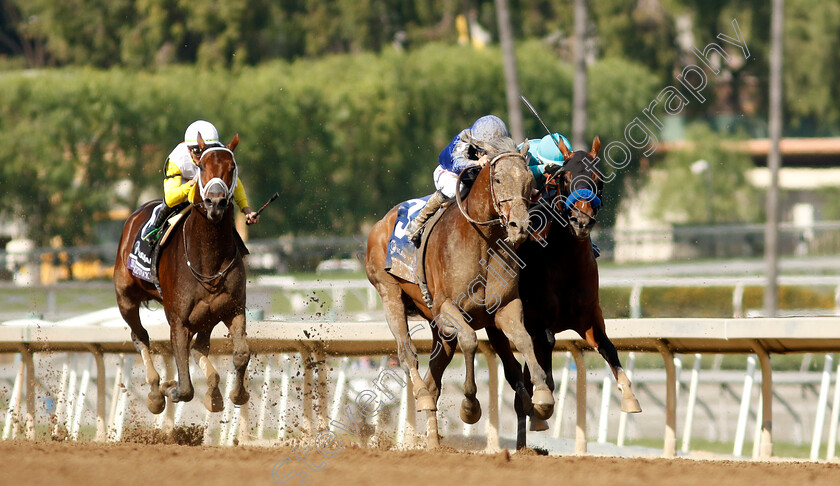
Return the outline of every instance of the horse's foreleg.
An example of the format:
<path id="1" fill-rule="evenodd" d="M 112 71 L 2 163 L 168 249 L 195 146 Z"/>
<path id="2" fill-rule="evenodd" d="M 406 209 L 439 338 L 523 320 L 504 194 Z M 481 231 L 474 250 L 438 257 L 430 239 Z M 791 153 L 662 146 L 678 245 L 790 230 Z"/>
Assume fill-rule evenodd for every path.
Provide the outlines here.
<path id="1" fill-rule="evenodd" d="M 537 361 L 531 336 L 526 330 L 523 323 L 523 313 L 521 300 L 517 298 L 511 301 L 496 313 L 495 324 L 501 330 L 523 355 L 530 370 L 535 388 L 532 399 L 532 403 L 534 407 L 533 413 L 537 418 L 546 419 L 553 414 L 554 400 L 553 395 L 546 383 L 546 374 Z"/>
<path id="2" fill-rule="evenodd" d="M 220 376 L 215 368 L 209 358 L 210 341 L 211 331 L 197 333 L 192 349 L 192 353 L 195 361 L 198 365 L 205 375 L 208 388 L 204 401 L 205 408 L 211 412 L 218 412 L 223 410 L 223 399 L 219 387 Z"/>
<path id="3" fill-rule="evenodd" d="M 540 331 L 536 336 L 532 336 L 537 360 L 546 375 L 546 384 L 553 393 L 555 387 L 552 370 L 552 355 L 555 344 L 555 338 L 553 332 L 548 329 Z M 549 428 L 547 420 L 531 415 L 531 431 L 543 431 Z M 525 378 L 529 391 L 532 389 L 532 383 L 530 377 L 530 370 L 526 365 L 525 370 Z"/>
<path id="4" fill-rule="evenodd" d="M 250 357 L 250 353 L 246 338 L 246 322 L 244 313 L 236 316 L 226 323 L 233 342 L 233 363 L 236 374 L 236 380 L 233 389 L 229 395 L 232 402 L 236 405 L 242 405 L 248 402 L 250 395 L 245 385 L 245 378 Z"/>
<path id="5" fill-rule="evenodd" d="M 606 335 L 604 321 L 599 312 L 596 318 L 596 325 L 590 328 L 584 333 L 584 337 L 588 344 L 598 351 L 610 366 L 616 380 L 618 390 L 622 393 L 621 404 L 621 411 L 631 413 L 638 413 L 642 411 L 638 400 L 632 390 L 631 383 L 624 370 L 620 362 L 616 348 Z"/>
<path id="6" fill-rule="evenodd" d="M 514 356 L 507 338 L 500 330 L 494 327 L 487 327 L 486 331 L 489 340 L 502 363 L 506 380 L 514 391 L 514 408 L 517 418 L 517 430 L 516 449 L 522 449 L 526 444 L 526 435 L 527 415 L 532 407 L 530 394 L 525 385 L 525 380 L 521 366 Z"/>
<path id="7" fill-rule="evenodd" d="M 189 366 L 189 347 L 191 339 L 190 331 L 180 322 L 171 325 L 170 330 L 170 337 L 173 354 L 178 373 L 178 378 L 176 382 L 168 382 L 162 385 L 165 394 L 167 394 L 172 402 L 187 402 L 193 399 L 194 391 L 191 381 Z"/>

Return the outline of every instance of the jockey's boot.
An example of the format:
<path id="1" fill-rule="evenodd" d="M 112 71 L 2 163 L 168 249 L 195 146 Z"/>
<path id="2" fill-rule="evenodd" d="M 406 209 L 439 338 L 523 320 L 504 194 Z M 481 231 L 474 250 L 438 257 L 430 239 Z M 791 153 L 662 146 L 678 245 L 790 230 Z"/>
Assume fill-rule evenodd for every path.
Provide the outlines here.
<path id="1" fill-rule="evenodd" d="M 162 236 L 161 232 L 166 221 L 169 216 L 173 211 L 173 209 L 164 203 L 161 203 L 161 208 L 153 224 L 153 230 L 149 233 L 155 232 L 151 239 L 150 243 L 152 247 L 151 262 L 151 279 L 153 284 L 158 285 L 159 283 L 157 271 L 157 263 L 160 252 L 160 240 Z"/>
<path id="2" fill-rule="evenodd" d="M 417 216 L 411 221 L 406 229 L 406 233 L 410 240 L 417 244 L 419 243 L 421 233 L 424 226 L 430 217 L 434 215 L 443 204 L 450 200 L 438 189 L 430 198 L 426 205 L 422 208 Z"/>

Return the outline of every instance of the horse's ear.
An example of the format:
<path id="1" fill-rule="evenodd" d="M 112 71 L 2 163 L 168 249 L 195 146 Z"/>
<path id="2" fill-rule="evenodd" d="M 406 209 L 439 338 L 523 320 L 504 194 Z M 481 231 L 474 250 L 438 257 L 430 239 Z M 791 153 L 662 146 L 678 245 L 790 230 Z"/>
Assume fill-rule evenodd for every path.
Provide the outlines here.
<path id="1" fill-rule="evenodd" d="M 593 141 L 592 148 L 590 152 L 589 151 L 589 155 L 591 159 L 595 159 L 597 156 L 601 146 L 600 138 L 596 135 Z"/>
<path id="2" fill-rule="evenodd" d="M 232 151 L 234 151 L 237 146 L 239 142 L 239 135 L 240 134 L 236 133 L 233 138 L 231 142 L 227 145 L 227 148 Z"/>
<path id="3" fill-rule="evenodd" d="M 526 139 L 523 143 L 520 149 L 520 153 L 523 157 L 527 157 L 528 152 L 529 148 L 529 141 Z"/>
<path id="4" fill-rule="evenodd" d="M 566 146 L 565 144 L 562 140 L 557 142 L 557 145 L 560 150 L 561 154 L 563 155 L 564 161 L 568 161 L 573 155 L 573 151 L 572 153 Z"/>
<path id="5" fill-rule="evenodd" d="M 199 132 L 197 135 L 197 141 L 199 149 L 202 151 L 206 148 L 206 144 L 203 138 Z"/>

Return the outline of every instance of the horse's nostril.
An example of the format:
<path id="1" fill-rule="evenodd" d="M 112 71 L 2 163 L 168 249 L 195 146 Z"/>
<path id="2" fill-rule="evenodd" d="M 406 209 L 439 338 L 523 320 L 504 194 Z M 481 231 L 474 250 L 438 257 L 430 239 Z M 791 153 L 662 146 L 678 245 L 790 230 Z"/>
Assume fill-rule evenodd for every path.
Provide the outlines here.
<path id="1" fill-rule="evenodd" d="M 509 225 L 513 228 L 518 228 L 518 224 L 515 222 L 510 222 Z"/>
<path id="2" fill-rule="evenodd" d="M 204 202 L 206 205 L 210 205 L 212 202 L 210 198 L 206 198 L 205 197 Z"/>

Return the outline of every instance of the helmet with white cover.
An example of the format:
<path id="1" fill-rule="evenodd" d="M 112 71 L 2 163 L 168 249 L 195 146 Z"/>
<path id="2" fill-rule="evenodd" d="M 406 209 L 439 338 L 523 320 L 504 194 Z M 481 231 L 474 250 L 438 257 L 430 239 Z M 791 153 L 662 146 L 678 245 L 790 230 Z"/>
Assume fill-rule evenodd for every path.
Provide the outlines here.
<path id="1" fill-rule="evenodd" d="M 200 133 L 202 138 L 207 145 L 221 145 L 220 138 L 217 129 L 212 123 L 202 120 L 197 120 L 189 125 L 185 131 L 184 140 L 187 146 L 198 146 L 198 134 Z"/>

